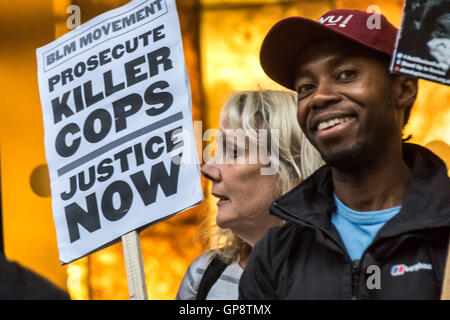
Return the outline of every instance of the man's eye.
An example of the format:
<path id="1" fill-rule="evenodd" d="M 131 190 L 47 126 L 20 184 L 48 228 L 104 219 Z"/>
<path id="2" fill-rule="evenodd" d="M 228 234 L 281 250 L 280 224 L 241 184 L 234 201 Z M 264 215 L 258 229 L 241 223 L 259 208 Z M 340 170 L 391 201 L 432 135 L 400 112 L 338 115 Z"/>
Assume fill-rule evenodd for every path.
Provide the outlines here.
<path id="1" fill-rule="evenodd" d="M 338 80 L 347 80 L 351 79 L 356 75 L 356 71 L 352 70 L 344 70 L 338 74 Z"/>
<path id="2" fill-rule="evenodd" d="M 438 36 L 440 36 L 444 35 L 445 31 L 444 30 L 441 26 L 438 26 L 438 27 L 435 31 Z"/>
<path id="3" fill-rule="evenodd" d="M 314 89 L 314 85 L 310 84 L 306 84 L 298 87 L 297 92 L 300 98 L 306 95 L 312 90 Z"/>

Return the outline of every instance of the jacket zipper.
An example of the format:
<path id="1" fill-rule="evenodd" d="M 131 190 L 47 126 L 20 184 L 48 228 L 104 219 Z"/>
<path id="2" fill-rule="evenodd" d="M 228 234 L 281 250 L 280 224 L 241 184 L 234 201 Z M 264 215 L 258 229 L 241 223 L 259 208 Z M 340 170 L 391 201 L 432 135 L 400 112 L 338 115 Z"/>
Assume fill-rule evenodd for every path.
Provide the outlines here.
<path id="1" fill-rule="evenodd" d="M 361 268 L 361 263 L 362 259 L 358 260 L 352 261 L 345 248 L 341 244 L 341 243 L 334 238 L 330 233 L 318 226 L 316 226 L 298 219 L 291 213 L 280 207 L 276 201 L 272 204 L 281 211 L 285 213 L 285 214 L 295 218 L 291 218 L 291 221 L 297 223 L 299 222 L 304 225 L 311 228 L 319 230 L 327 235 L 331 240 L 337 244 L 339 248 L 343 251 L 344 255 L 350 263 L 352 267 L 351 273 L 352 275 L 352 300 L 357 300 L 359 297 L 360 272 Z M 364 257 L 364 252 L 363 255 Z"/>
<path id="2" fill-rule="evenodd" d="M 352 300 L 356 300 L 359 299 L 359 293 L 360 279 L 361 265 L 360 260 L 354 260 L 356 261 L 352 261 Z"/>

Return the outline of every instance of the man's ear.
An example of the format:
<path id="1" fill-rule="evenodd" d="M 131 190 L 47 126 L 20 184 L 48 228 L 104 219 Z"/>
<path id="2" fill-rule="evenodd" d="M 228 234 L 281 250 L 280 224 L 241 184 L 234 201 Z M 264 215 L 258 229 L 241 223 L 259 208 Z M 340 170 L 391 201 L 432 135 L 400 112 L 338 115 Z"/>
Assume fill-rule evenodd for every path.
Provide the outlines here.
<path id="1" fill-rule="evenodd" d="M 405 109 L 406 108 L 410 108 L 414 103 L 416 99 L 418 90 L 418 80 L 412 77 L 404 75 L 396 75 L 397 89 L 398 89 L 397 94 L 398 107 Z"/>

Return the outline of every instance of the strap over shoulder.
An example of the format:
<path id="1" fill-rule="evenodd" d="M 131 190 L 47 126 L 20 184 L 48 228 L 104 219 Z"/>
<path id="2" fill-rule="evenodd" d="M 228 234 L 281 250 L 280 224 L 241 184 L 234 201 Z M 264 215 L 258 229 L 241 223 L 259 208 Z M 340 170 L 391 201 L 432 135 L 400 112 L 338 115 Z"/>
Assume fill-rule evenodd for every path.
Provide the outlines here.
<path id="1" fill-rule="evenodd" d="M 228 264 L 224 262 L 216 255 L 214 255 L 211 261 L 205 271 L 200 282 L 197 294 L 196 300 L 205 300 L 211 288 L 220 277 L 223 272 L 228 265 Z"/>

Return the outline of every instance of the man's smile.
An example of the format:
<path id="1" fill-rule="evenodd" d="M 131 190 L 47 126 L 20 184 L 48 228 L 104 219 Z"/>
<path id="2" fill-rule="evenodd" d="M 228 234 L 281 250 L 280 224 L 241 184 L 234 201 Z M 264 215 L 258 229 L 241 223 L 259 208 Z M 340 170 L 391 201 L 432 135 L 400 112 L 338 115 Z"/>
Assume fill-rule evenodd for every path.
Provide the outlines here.
<path id="1" fill-rule="evenodd" d="M 351 126 L 356 121 L 357 117 L 353 112 L 344 111 L 331 111 L 329 112 L 323 112 L 312 117 L 309 127 L 312 134 L 319 138 L 328 138 L 334 135 L 338 134 L 342 131 Z"/>
<path id="2" fill-rule="evenodd" d="M 343 123 L 344 123 L 352 119 L 352 117 L 339 117 L 341 118 L 336 118 L 326 121 L 321 121 L 317 126 L 317 130 L 320 131 L 325 130 L 340 124 Z"/>
<path id="3" fill-rule="evenodd" d="M 309 128 L 313 131 L 327 129 L 336 125 L 343 123 L 352 119 L 356 117 L 356 113 L 353 111 L 326 111 L 313 115 L 310 119 L 309 124 Z"/>
<path id="4" fill-rule="evenodd" d="M 337 135 L 342 133 L 346 130 L 350 128 L 356 121 L 356 117 L 342 117 L 338 118 L 332 119 L 328 121 L 320 122 L 316 130 L 316 136 L 320 139 L 326 138 L 330 138 Z"/>

